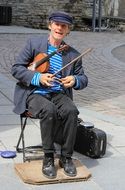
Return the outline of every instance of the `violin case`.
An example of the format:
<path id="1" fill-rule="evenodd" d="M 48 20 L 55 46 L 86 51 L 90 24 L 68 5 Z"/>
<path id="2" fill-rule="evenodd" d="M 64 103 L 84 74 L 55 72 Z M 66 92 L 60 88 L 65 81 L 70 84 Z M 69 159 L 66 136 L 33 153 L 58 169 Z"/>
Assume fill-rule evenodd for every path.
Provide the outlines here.
<path id="1" fill-rule="evenodd" d="M 76 139 L 74 149 L 75 151 L 92 158 L 100 158 L 104 156 L 106 152 L 107 138 L 106 134 L 103 130 L 96 128 L 95 128 L 93 124 L 89 122 L 85 122 L 82 121 L 78 122 L 78 125 Z"/>

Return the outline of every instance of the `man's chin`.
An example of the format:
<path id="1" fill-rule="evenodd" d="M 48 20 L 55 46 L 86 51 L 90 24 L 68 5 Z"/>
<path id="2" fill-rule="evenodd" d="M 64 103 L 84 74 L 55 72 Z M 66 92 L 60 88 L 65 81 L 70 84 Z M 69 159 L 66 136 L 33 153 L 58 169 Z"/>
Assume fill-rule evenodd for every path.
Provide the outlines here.
<path id="1" fill-rule="evenodd" d="M 56 35 L 55 38 L 57 40 L 61 40 L 65 37 L 62 35 Z"/>

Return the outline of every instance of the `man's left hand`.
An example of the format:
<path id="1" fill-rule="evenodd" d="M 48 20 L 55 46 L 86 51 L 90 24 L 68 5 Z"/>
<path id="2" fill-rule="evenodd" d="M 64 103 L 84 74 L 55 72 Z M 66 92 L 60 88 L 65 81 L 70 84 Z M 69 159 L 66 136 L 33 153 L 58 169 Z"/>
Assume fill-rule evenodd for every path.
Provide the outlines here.
<path id="1" fill-rule="evenodd" d="M 72 76 L 66 76 L 65 78 L 61 78 L 61 81 L 64 87 L 67 88 L 74 86 L 75 82 L 75 77 L 71 75 Z"/>

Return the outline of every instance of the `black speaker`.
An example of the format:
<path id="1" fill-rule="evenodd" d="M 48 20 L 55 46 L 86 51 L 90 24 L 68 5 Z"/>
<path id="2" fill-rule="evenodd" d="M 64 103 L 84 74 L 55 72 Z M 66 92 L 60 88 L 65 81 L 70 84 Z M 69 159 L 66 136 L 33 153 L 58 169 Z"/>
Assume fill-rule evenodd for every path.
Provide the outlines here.
<path id="1" fill-rule="evenodd" d="M 107 138 L 106 133 L 102 130 L 94 127 L 94 125 L 88 122 L 82 122 L 78 125 L 77 130 L 76 140 L 75 143 L 74 150 L 82 154 L 92 158 L 99 158 L 103 157 L 106 152 Z"/>

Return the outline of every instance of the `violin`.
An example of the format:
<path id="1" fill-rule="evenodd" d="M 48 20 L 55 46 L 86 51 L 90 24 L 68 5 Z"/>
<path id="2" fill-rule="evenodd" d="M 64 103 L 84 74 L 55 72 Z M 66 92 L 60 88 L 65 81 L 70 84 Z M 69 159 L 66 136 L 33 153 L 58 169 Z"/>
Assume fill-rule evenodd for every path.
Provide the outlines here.
<path id="1" fill-rule="evenodd" d="M 49 59 L 54 55 L 58 53 L 68 49 L 69 47 L 69 46 L 65 44 L 66 45 L 61 46 L 60 48 L 55 51 L 54 51 L 50 54 L 47 55 L 46 53 L 40 53 L 34 58 L 33 62 L 29 64 L 28 69 L 32 71 L 36 71 L 35 70 L 41 73 L 46 73 L 48 70 L 50 65 L 49 63 Z"/>

